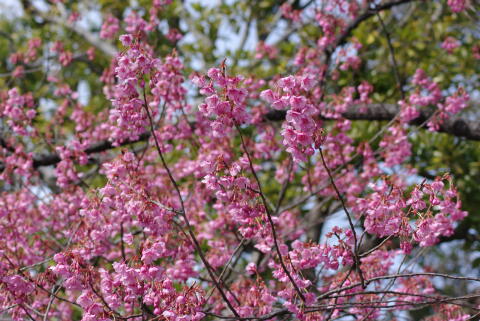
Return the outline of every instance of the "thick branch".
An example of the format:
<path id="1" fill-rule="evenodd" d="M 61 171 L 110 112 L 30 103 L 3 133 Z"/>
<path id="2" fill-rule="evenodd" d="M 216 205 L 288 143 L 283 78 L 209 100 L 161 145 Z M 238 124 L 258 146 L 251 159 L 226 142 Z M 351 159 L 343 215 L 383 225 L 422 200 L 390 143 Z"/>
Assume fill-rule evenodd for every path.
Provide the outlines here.
<path id="1" fill-rule="evenodd" d="M 113 57 L 117 54 L 118 50 L 110 43 L 101 39 L 95 34 L 86 29 L 85 29 L 78 25 L 68 22 L 66 18 L 66 13 L 62 12 L 64 15 L 64 17 L 54 16 L 49 15 L 39 10 L 33 5 L 32 1 L 23 0 L 21 1 L 25 11 L 29 11 L 34 13 L 38 15 L 43 19 L 47 21 L 68 29 L 77 34 L 98 49 L 108 56 Z M 66 10 L 62 7 L 62 11 Z"/>
<path id="2" fill-rule="evenodd" d="M 352 120 L 385 121 L 392 120 L 397 114 L 399 110 L 397 105 L 393 104 L 368 104 L 370 105 L 358 106 L 356 105 L 349 108 L 342 116 L 347 119 Z M 443 132 L 458 137 L 463 137 L 472 140 L 480 141 L 480 126 L 478 121 L 469 120 L 459 117 L 453 117 L 444 121 L 440 126 L 438 132 Z M 433 114 L 435 110 L 422 110 L 420 116 L 410 122 L 411 125 L 423 126 L 420 128 L 426 128 L 425 123 Z M 264 119 L 270 121 L 285 121 L 286 111 L 280 110 L 271 110 L 264 115 Z M 321 117 L 323 119 L 328 120 L 332 118 Z M 365 111 L 359 111 L 362 107 Z"/>
<path id="3" fill-rule="evenodd" d="M 137 140 L 129 140 L 125 141 L 117 146 L 114 146 L 110 141 L 106 140 L 97 143 L 92 145 L 84 150 L 87 155 L 103 152 L 116 147 L 124 146 L 128 145 L 147 140 L 150 136 L 150 132 L 145 132 L 139 136 Z M 61 161 L 60 157 L 56 154 L 51 154 L 49 155 L 38 156 L 33 158 L 33 167 L 36 168 L 41 166 L 45 166 L 54 165 Z"/>
<path id="4" fill-rule="evenodd" d="M 114 146 L 110 141 L 106 140 L 97 143 L 92 145 L 85 150 L 85 153 L 88 155 L 105 151 L 118 147 L 127 145 L 146 140 L 151 136 L 150 132 L 146 132 L 141 134 L 137 140 L 129 140 L 122 143 L 118 146 Z M 33 157 L 33 167 L 36 168 L 44 166 L 54 165 L 61 161 L 61 160 L 58 154 L 49 154 L 45 155 L 37 155 Z M 0 163 L 0 170 L 3 170 L 2 166 Z"/>
<path id="5" fill-rule="evenodd" d="M 398 114 L 398 107 L 393 104 L 371 104 L 362 106 L 353 106 L 341 115 L 350 120 L 385 121 L 391 120 Z M 446 133 L 458 137 L 463 137 L 470 140 L 480 141 L 480 126 L 479 122 L 465 119 L 458 117 L 454 117 L 444 121 L 440 127 L 439 132 Z M 33 158 L 33 167 L 36 168 L 44 166 L 56 165 L 61 160 L 58 154 L 54 154 L 35 155 Z M 85 150 L 87 155 L 93 154 L 109 150 L 115 148 L 110 141 L 104 140 L 92 145 Z M 264 115 L 265 121 L 285 121 L 286 111 L 280 110 L 271 110 Z M 419 117 L 410 122 L 411 125 L 423 125 L 428 118 L 433 114 L 432 110 L 428 111 L 424 109 Z M 139 136 L 138 140 L 129 140 L 122 143 L 118 146 L 123 146 L 146 140 L 150 137 L 150 132 L 145 132 Z M 4 168 L 3 164 L 0 163 L 0 173 Z M 364 108 L 364 112 L 360 112 L 360 107 Z M 330 118 L 321 117 L 323 119 L 330 120 Z"/>
<path id="6" fill-rule="evenodd" d="M 117 52 L 118 52 L 116 48 L 110 43 L 100 38 L 96 35 L 85 29 L 77 25 L 74 25 L 66 21 L 59 17 L 53 16 L 55 17 L 50 17 L 46 15 L 42 14 L 42 17 L 46 20 L 54 23 L 60 26 L 68 29 L 76 33 L 81 37 L 108 56 L 112 57 L 116 56 Z"/>

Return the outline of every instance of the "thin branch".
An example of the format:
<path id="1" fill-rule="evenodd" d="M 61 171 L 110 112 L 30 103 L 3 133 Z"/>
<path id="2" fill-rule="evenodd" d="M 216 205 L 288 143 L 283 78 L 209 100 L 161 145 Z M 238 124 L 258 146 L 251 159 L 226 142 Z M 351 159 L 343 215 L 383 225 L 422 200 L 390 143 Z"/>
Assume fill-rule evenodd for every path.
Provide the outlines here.
<path id="1" fill-rule="evenodd" d="M 392 44 L 392 40 L 390 34 L 387 29 L 382 18 L 381 19 L 380 13 L 376 10 L 376 15 L 378 18 L 380 22 L 383 31 L 385 35 L 390 53 L 394 74 L 397 84 L 398 89 L 400 93 L 402 100 L 405 100 L 405 93 L 403 89 L 403 86 L 404 82 L 400 75 L 398 64 L 396 58 L 394 49 Z"/>
<path id="2" fill-rule="evenodd" d="M 243 135 L 240 128 L 236 122 L 235 126 L 239 134 L 242 146 L 247 156 L 249 162 L 249 166 L 252 173 L 257 183 L 259 191 L 259 194 L 264 205 L 269 224 L 271 228 L 274 241 L 274 246 L 278 256 L 281 265 L 283 270 L 289 279 L 293 286 L 295 290 L 303 302 L 305 302 L 305 298 L 303 294 L 291 275 L 286 266 L 283 259 L 278 243 L 278 239 L 276 231 L 268 203 L 262 190 L 261 184 L 257 174 L 254 168 L 253 163 L 251 157 L 244 140 Z"/>
<path id="3" fill-rule="evenodd" d="M 358 242 L 356 233 L 354 225 L 351 216 L 349 212 L 342 196 L 336 185 L 330 170 L 326 163 L 321 146 L 319 150 L 322 163 L 327 172 L 331 183 L 342 205 L 343 209 L 346 214 L 349 224 L 353 234 L 354 242 L 354 252 L 355 266 L 356 270 L 359 275 L 363 288 L 366 287 L 364 278 L 363 273 L 360 266 L 361 262 L 358 253 Z"/>
<path id="4" fill-rule="evenodd" d="M 243 237 L 238 245 L 234 250 L 229 259 L 225 265 L 219 276 L 219 281 L 222 282 L 224 281 L 222 280 L 224 275 L 234 258 L 238 251 L 243 247 L 245 240 L 245 238 Z M 209 302 L 208 301 L 213 293 L 213 288 L 207 296 L 205 302 Z"/>
<path id="5" fill-rule="evenodd" d="M 438 277 L 459 280 L 480 282 L 480 278 L 455 276 L 441 273 L 432 273 L 424 272 L 422 273 L 410 273 L 389 275 L 371 278 L 366 280 L 367 285 L 368 284 L 375 281 L 379 281 L 391 279 L 420 276 L 425 276 Z M 458 297 L 453 297 L 440 298 L 437 300 L 433 300 L 430 302 L 417 302 L 419 303 L 410 302 L 406 304 L 395 306 L 402 306 L 428 304 L 442 303 L 460 300 L 464 300 L 479 297 L 478 293 L 473 295 L 469 295 Z M 336 298 L 343 295 L 336 295 L 334 296 L 330 295 L 352 289 L 361 286 L 361 283 L 355 283 L 349 285 L 328 291 L 318 297 L 317 300 Z M 278 316 L 292 314 L 286 309 L 281 309 L 264 315 L 255 317 L 247 317 L 241 318 L 238 320 L 268 320 Z M 352 307 L 350 302 L 350 305 L 333 305 L 329 304 L 325 305 L 316 305 L 315 308 L 306 310 L 305 312 L 309 313 L 327 309 L 338 308 L 348 308 Z M 378 305 L 371 308 L 392 308 L 392 306 Z M 223 317 L 215 315 L 217 317 L 229 320 L 234 320 L 232 317 Z M 373 302 L 359 302 L 359 304 L 368 304 Z M 366 292 L 358 292 L 359 296 Z M 366 308 L 366 305 L 361 307 Z M 355 296 L 355 293 L 351 294 Z M 380 302 L 384 303 L 386 302 L 382 301 Z"/>
<path id="6" fill-rule="evenodd" d="M 290 157 L 287 172 L 287 177 L 285 181 L 282 186 L 275 208 L 274 215 L 278 215 L 282 203 L 286 195 L 286 192 L 288 188 L 290 181 L 290 177 L 292 172 L 293 166 L 293 161 Z"/>
<path id="7" fill-rule="evenodd" d="M 387 241 L 391 239 L 392 235 L 389 236 L 382 240 L 379 244 L 365 252 L 359 255 L 360 258 L 365 257 L 369 255 L 384 245 Z"/>
<path id="8" fill-rule="evenodd" d="M 120 235 L 121 251 L 122 257 L 124 262 L 126 262 L 126 258 L 125 247 L 123 237 L 124 239 L 124 233 L 123 222 L 121 222 L 120 225 Z"/>
<path id="9" fill-rule="evenodd" d="M 188 233 L 207 271 L 215 286 L 219 291 L 223 299 L 226 303 L 229 308 L 236 317 L 240 317 L 238 313 L 229 300 L 226 295 L 222 288 L 218 282 L 214 274 L 210 265 L 206 259 L 204 255 L 200 245 L 194 234 L 191 226 L 186 214 L 184 202 L 178 184 L 172 174 L 166 162 L 158 140 L 155 133 L 153 119 L 149 109 L 148 104 L 146 97 L 145 90 L 143 94 L 144 102 L 144 107 L 146 111 L 148 117 L 156 148 L 161 160 L 162 164 L 165 169 L 170 180 L 173 185 L 179 200 L 181 207 L 182 213 L 182 217 L 184 218 L 188 231 Z"/>
<path id="10" fill-rule="evenodd" d="M 62 288 L 60 284 L 58 284 L 56 289 L 54 288 L 52 289 L 52 293 L 44 315 L 43 317 L 43 321 L 47 321 L 48 319 L 48 315 L 52 305 L 55 299 L 56 294 L 57 295 L 61 288 Z"/>
<path id="11" fill-rule="evenodd" d="M 418 0 L 398 0 L 389 2 L 377 6 L 373 9 L 367 9 L 364 13 L 360 15 L 349 24 L 342 33 L 337 39 L 333 47 L 336 48 L 346 43 L 347 40 L 351 35 L 356 28 L 363 22 L 367 20 L 373 16 L 378 12 L 390 9 L 394 7 L 416 1 Z"/>

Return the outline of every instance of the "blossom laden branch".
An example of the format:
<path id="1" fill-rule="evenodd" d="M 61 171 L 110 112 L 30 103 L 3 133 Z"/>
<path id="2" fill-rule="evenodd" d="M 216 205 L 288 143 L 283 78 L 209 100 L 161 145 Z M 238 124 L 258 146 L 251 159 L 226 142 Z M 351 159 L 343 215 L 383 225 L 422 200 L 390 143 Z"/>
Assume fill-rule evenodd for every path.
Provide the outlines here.
<path id="1" fill-rule="evenodd" d="M 349 107 L 347 111 L 340 115 L 346 119 L 356 121 L 390 121 L 396 117 L 400 109 L 397 104 L 378 104 L 374 103 L 365 105 L 354 105 Z M 475 141 L 480 141 L 480 126 L 477 121 L 465 118 L 461 116 L 454 116 L 443 121 L 436 132 L 445 133 L 453 136 Z M 423 130 L 426 128 L 425 123 L 435 114 L 435 110 L 421 110 L 419 116 L 413 119 L 408 123 L 411 125 L 422 125 Z M 285 120 L 286 112 L 282 110 L 271 110 L 264 115 L 265 121 L 281 121 Z M 336 120 L 333 118 L 320 116 L 321 119 L 328 120 Z"/>
<path id="2" fill-rule="evenodd" d="M 361 264 L 360 257 L 358 251 L 358 247 L 359 245 L 355 228 L 352 219 L 352 217 L 339 190 L 335 183 L 334 179 L 328 166 L 325 160 L 323 152 L 321 145 L 318 149 L 319 151 L 322 163 L 327 173 L 331 183 L 334 189 L 336 194 L 342 205 L 342 207 L 347 217 L 349 225 L 353 235 L 354 243 L 354 249 L 353 253 L 355 260 L 355 268 L 360 277 L 361 283 L 363 288 L 365 288 L 367 284 L 365 282 L 362 270 L 361 269 Z"/>
<path id="3" fill-rule="evenodd" d="M 155 146 L 161 160 L 163 166 L 167 172 L 169 178 L 174 187 L 181 205 L 181 214 L 186 224 L 189 236 L 190 236 L 195 247 L 211 279 L 220 293 L 223 299 L 229 308 L 236 317 L 240 317 L 238 313 L 229 300 L 218 281 L 210 265 L 204 255 L 201 247 L 195 235 L 188 219 L 185 207 L 183 198 L 179 187 L 173 175 L 166 162 L 157 137 L 155 133 L 155 128 L 152 116 L 149 109 L 145 91 L 143 92 L 144 102 L 144 107 L 148 117 L 150 125 L 150 129 L 153 134 L 153 137 L 155 142 Z"/>
<path id="4" fill-rule="evenodd" d="M 389 121 L 393 119 L 397 116 L 399 110 L 397 105 L 391 104 L 370 104 L 360 106 L 354 105 L 341 115 L 348 120 L 357 121 Z M 480 141 L 480 126 L 478 122 L 457 116 L 446 120 L 440 126 L 438 132 L 475 141 Z M 140 135 L 138 139 L 125 141 L 116 146 L 111 142 L 107 140 L 101 141 L 90 146 L 84 152 L 89 155 L 102 152 L 122 146 L 124 146 L 147 140 L 151 136 L 151 132 L 145 132 Z M 59 163 L 61 159 L 58 154 L 39 154 L 33 156 L 33 167 L 38 168 L 44 166 L 50 166 Z M 285 120 L 286 112 L 282 110 L 271 110 L 263 116 L 266 121 L 281 121 Z M 414 125 L 425 125 L 425 123 L 435 113 L 432 111 L 422 111 L 419 116 L 408 123 Z M 323 119 L 328 120 L 336 120 L 333 118 L 319 116 Z M 6 146 L 5 140 L 1 140 L 2 146 Z M 0 163 L 0 170 L 3 168 Z"/>

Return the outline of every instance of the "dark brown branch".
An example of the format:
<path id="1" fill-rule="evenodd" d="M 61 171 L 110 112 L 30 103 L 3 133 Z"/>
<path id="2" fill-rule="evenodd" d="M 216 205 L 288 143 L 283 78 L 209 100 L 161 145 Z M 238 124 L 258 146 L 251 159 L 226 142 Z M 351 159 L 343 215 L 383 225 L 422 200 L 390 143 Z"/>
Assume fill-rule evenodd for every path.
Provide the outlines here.
<path id="1" fill-rule="evenodd" d="M 338 38 L 333 47 L 336 48 L 346 43 L 347 39 L 350 37 L 353 32 L 361 23 L 375 15 L 379 12 L 390 9 L 397 6 L 415 1 L 417 0 L 397 0 L 395 1 L 387 2 L 387 3 L 379 5 L 374 8 L 367 9 L 364 13 L 360 15 L 349 24 Z"/>
<path id="2" fill-rule="evenodd" d="M 397 114 L 399 110 L 397 105 L 393 104 L 371 104 L 367 105 L 361 106 L 354 105 L 341 115 L 346 119 L 353 120 L 382 121 L 388 121 L 393 119 Z M 438 132 L 446 133 L 458 137 L 463 137 L 470 140 L 480 141 L 480 126 L 478 121 L 469 120 L 459 117 L 453 117 L 444 121 L 440 126 Z M 421 111 L 421 115 L 408 124 L 417 126 L 422 125 L 422 128 L 426 128 L 425 123 L 433 115 L 434 110 L 430 109 Z M 264 119 L 268 121 L 281 121 L 285 119 L 286 111 L 280 110 L 271 110 L 264 115 Z M 322 119 L 329 120 L 332 118 L 322 117 Z M 363 112 L 360 111 L 361 108 L 365 108 Z"/>
<path id="3" fill-rule="evenodd" d="M 137 140 L 128 140 L 121 143 L 117 146 L 114 146 L 111 142 L 107 140 L 101 141 L 92 145 L 85 150 L 85 153 L 88 155 L 98 153 L 112 149 L 118 147 L 124 146 L 135 143 L 147 140 L 150 136 L 150 132 L 146 132 L 141 134 Z M 48 154 L 46 155 L 38 155 L 34 156 L 33 161 L 33 167 L 36 168 L 44 166 L 54 165 L 61 161 L 59 154 Z"/>
<path id="4" fill-rule="evenodd" d="M 380 121 L 388 121 L 393 119 L 398 113 L 398 106 L 394 104 L 371 104 L 360 106 L 353 106 L 341 115 L 346 119 L 353 120 Z M 439 132 L 446 133 L 458 137 L 462 137 L 471 140 L 480 141 L 480 123 L 477 121 L 469 120 L 459 117 L 454 117 L 444 121 L 440 127 Z M 61 160 L 58 154 L 43 154 L 33 156 L 33 167 L 35 168 L 57 164 Z M 105 140 L 92 145 L 85 150 L 87 155 L 103 152 L 118 147 Z M 271 110 L 264 115 L 265 121 L 285 121 L 286 111 L 280 110 Z M 434 110 L 423 110 L 419 117 L 410 122 L 411 125 L 421 125 L 433 115 Z M 139 136 L 138 140 L 128 140 L 120 144 L 119 147 L 147 140 L 150 136 L 150 132 L 145 132 Z M 3 164 L 0 163 L 0 173 L 4 168 Z M 322 117 L 322 119 L 329 120 L 332 118 Z M 359 108 L 365 108 L 362 113 Z M 2 138 L 1 142 L 6 142 Z"/>

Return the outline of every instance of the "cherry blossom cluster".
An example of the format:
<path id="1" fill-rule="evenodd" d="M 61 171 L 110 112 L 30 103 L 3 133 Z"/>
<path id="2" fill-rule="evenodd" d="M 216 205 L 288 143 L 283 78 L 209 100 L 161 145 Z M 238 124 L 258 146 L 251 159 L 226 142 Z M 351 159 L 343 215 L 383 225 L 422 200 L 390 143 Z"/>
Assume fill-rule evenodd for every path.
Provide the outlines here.
<path id="1" fill-rule="evenodd" d="M 144 110 L 145 102 L 143 98 L 145 87 L 145 82 L 142 77 L 153 69 L 157 60 L 152 57 L 151 54 L 137 44 L 132 44 L 133 37 L 127 34 L 120 38 L 123 44 L 129 46 L 127 50 L 122 55 L 118 57 L 115 70 L 115 75 L 118 80 L 111 97 L 114 108 L 110 113 L 110 121 L 116 125 L 111 128 L 111 139 L 115 141 L 123 141 L 129 139 L 135 140 L 144 132 L 148 122 L 147 115 Z"/>
<path id="2" fill-rule="evenodd" d="M 34 37 L 29 40 L 27 44 L 27 48 L 26 52 L 22 51 L 18 51 L 11 54 L 9 58 L 9 62 L 16 66 L 12 73 L 12 77 L 20 77 L 24 76 L 25 72 L 25 65 L 31 64 L 37 60 L 41 51 L 42 43 L 42 39 Z"/>
<path id="3" fill-rule="evenodd" d="M 266 90 L 261 93 L 262 99 L 269 103 L 274 108 L 280 110 L 288 109 L 286 117 L 287 121 L 282 129 L 283 143 L 287 147 L 287 151 L 292 154 L 295 162 L 301 161 L 305 161 L 307 157 L 313 155 L 314 151 L 313 146 L 315 137 L 318 136 L 318 128 L 314 119 L 315 115 L 318 115 L 318 111 L 312 103 L 304 96 L 300 95 L 300 91 L 309 91 L 315 83 L 311 77 L 302 77 L 298 79 L 292 75 L 278 80 L 277 84 L 279 91 Z"/>
<path id="4" fill-rule="evenodd" d="M 449 236 L 453 234 L 455 223 L 465 217 L 467 213 L 461 210 L 461 203 L 458 193 L 447 175 L 442 179 L 438 178 L 432 183 L 423 183 L 414 187 L 410 195 L 404 195 L 402 188 L 386 181 L 380 181 L 371 186 L 373 192 L 364 198 L 358 198 L 355 210 L 357 214 L 365 217 L 364 227 L 367 231 L 380 237 L 399 236 L 403 241 L 402 246 L 408 253 L 411 248 L 410 244 L 412 239 L 419 242 L 420 246 L 431 246 L 437 243 L 440 236 Z M 415 228 L 410 223 L 412 218 L 415 222 Z"/>
<path id="5" fill-rule="evenodd" d="M 208 72 L 209 81 L 204 77 L 195 76 L 192 80 L 200 89 L 201 94 L 206 95 L 205 102 L 198 107 L 201 113 L 206 117 L 215 117 L 211 124 L 215 136 L 221 136 L 226 134 L 234 127 L 251 121 L 249 115 L 246 111 L 246 101 L 248 94 L 247 88 L 241 88 L 242 77 L 232 77 L 225 75 L 225 72 L 217 68 L 211 68 Z"/>
<path id="6" fill-rule="evenodd" d="M 99 79 L 107 109 L 91 111 L 98 106 L 81 106 L 75 85 L 60 71 L 46 71 L 47 100 L 55 106 L 53 113 L 42 110 L 39 93 L 26 91 L 21 79 L 0 91 L 0 112 L 7 134 L 0 141 L 0 178 L 3 182 L 0 198 L 0 310 L 6 311 L 13 320 L 152 320 L 191 321 L 222 319 L 247 320 L 279 320 L 284 317 L 305 321 L 339 319 L 353 315 L 362 320 L 378 320 L 385 316 L 383 309 L 402 312 L 426 303 L 434 306 L 435 314 L 427 320 L 467 320 L 471 316 L 461 307 L 443 300 L 432 279 L 435 274 L 430 266 L 405 267 L 403 262 L 415 262 L 414 255 L 450 236 L 467 213 L 462 209 L 461 197 L 451 176 L 445 175 L 417 182 L 420 177 L 407 163 L 412 156 L 412 121 L 431 110 L 427 125 L 433 132 L 467 107 L 471 98 L 463 87 L 446 96 L 444 86 L 419 68 L 405 87 L 399 88 L 399 115 L 374 135 L 360 133 L 348 114 L 353 111 L 364 117 L 370 105 L 377 103 L 373 84 L 363 78 L 329 88 L 325 82 L 336 82 L 344 72 L 356 71 L 365 63 L 362 59 L 363 44 L 358 40 L 344 40 L 352 24 L 372 13 L 374 3 L 337 0 L 326 1 L 323 7 L 301 9 L 290 3 L 281 4 L 278 14 L 295 27 L 313 18 L 319 38 L 299 48 L 290 56 L 288 73 L 267 78 L 230 71 L 228 59 L 203 71 L 192 72 L 178 42 L 185 34 L 163 18 L 173 1 L 153 0 L 150 7 L 124 13 L 124 18 L 106 14 L 97 39 L 121 47 L 107 68 L 97 58 L 102 57 L 101 46 L 83 48 L 82 60 L 100 68 Z M 41 59 L 42 39 L 30 38 L 26 50 L 13 53 L 8 58 L 19 76 L 27 65 Z M 51 42 L 56 63 L 69 68 L 76 64 L 69 40 Z M 260 42 L 251 57 L 271 64 L 285 54 L 281 47 Z M 449 36 L 440 47 L 453 55 L 462 43 Z M 455 14 L 466 9 L 469 1 L 446 1 Z M 172 50 L 165 55 L 153 38 L 159 35 Z M 75 9 L 66 15 L 70 24 L 82 18 Z M 332 214 L 339 218 L 330 230 L 322 230 Z M 42 145 L 49 154 L 37 153 Z"/>
<path id="7" fill-rule="evenodd" d="M 81 143 L 76 140 L 70 142 L 69 147 L 57 147 L 56 150 L 61 159 L 56 168 L 55 167 L 55 171 L 57 178 L 57 183 L 61 188 L 68 186 L 68 184 L 77 182 L 80 178 L 75 169 L 74 161 L 76 161 L 81 165 L 86 165 L 88 161 L 88 158 L 84 150 L 87 147 L 85 143 Z"/>
<path id="8" fill-rule="evenodd" d="M 102 38 L 109 39 L 113 39 L 119 31 L 120 29 L 119 20 L 115 17 L 111 15 L 107 17 L 106 18 L 102 25 L 100 33 L 100 37 Z"/>
<path id="9" fill-rule="evenodd" d="M 444 49 L 450 54 L 452 54 L 454 50 L 460 46 L 460 44 L 458 40 L 452 37 L 448 37 L 442 42 L 441 47 Z"/>
<path id="10" fill-rule="evenodd" d="M 261 59 L 265 57 L 268 57 L 268 59 L 275 59 L 278 54 L 278 49 L 274 47 L 270 46 L 264 42 L 259 42 L 258 46 L 257 44 L 255 59 Z"/>
<path id="11" fill-rule="evenodd" d="M 13 88 L 8 91 L 7 96 L 3 104 L 0 105 L 1 115 L 7 119 L 7 124 L 17 135 L 28 136 L 33 134 L 31 124 L 37 113 L 35 109 L 35 104 L 31 93 L 27 93 L 22 96 L 17 88 Z"/>
<path id="12" fill-rule="evenodd" d="M 58 56 L 59 61 L 63 67 L 67 66 L 72 62 L 73 58 L 73 53 L 69 50 L 64 49 L 64 44 L 60 41 L 56 41 L 51 48 L 52 52 L 57 54 Z"/>
<path id="13" fill-rule="evenodd" d="M 447 2 L 452 11 L 456 13 L 460 12 L 466 9 L 467 3 L 468 0 L 448 0 Z"/>
<path id="14" fill-rule="evenodd" d="M 443 122 L 468 107 L 470 97 L 464 89 L 460 88 L 452 95 L 444 97 L 438 84 L 427 76 L 423 69 L 418 69 L 412 79 L 412 84 L 418 87 L 416 91 L 408 97 L 408 102 L 400 101 L 401 110 L 400 117 L 401 122 L 407 123 L 416 118 L 420 115 L 422 108 L 435 106 L 436 110 L 428 120 L 427 125 L 430 130 L 434 131 L 438 131 Z"/>

